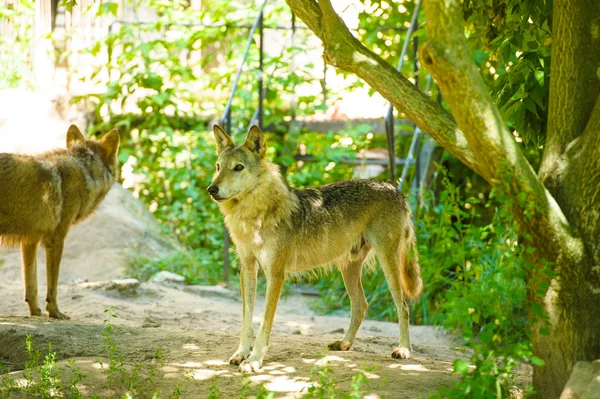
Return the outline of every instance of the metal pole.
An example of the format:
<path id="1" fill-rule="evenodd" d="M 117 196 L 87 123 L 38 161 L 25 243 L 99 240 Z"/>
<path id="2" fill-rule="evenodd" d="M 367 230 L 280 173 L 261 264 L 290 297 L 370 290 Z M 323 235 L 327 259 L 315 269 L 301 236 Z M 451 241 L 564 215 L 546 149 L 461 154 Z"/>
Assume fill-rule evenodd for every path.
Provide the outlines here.
<path id="1" fill-rule="evenodd" d="M 406 161 L 403 168 L 400 180 L 398 184 L 398 190 L 401 191 L 408 172 L 408 168 L 412 161 L 413 161 L 414 155 L 421 131 L 421 129 L 416 125 L 414 132 L 409 151 Z M 432 76 L 429 74 L 426 88 L 425 93 L 428 93 L 431 87 L 432 81 Z"/>
<path id="2" fill-rule="evenodd" d="M 326 108 L 327 100 L 327 89 L 326 78 L 327 68 L 327 64 L 324 57 L 323 58 L 324 65 L 323 72 L 324 74 L 322 84 L 323 104 Z"/>
<path id="3" fill-rule="evenodd" d="M 414 77 L 415 85 L 418 89 L 419 87 L 419 69 L 418 50 L 418 45 L 419 47 L 418 40 L 418 36 L 413 37 L 413 59 Z M 415 28 L 419 27 L 418 26 L 418 20 L 415 25 Z"/>
<path id="4" fill-rule="evenodd" d="M 229 233 L 225 224 L 223 224 L 223 234 L 224 238 L 223 249 L 223 281 L 228 284 L 230 265 L 229 251 L 230 245 L 230 238 Z M 230 108 L 224 117 L 225 132 L 229 135 L 231 135 L 231 110 Z"/>
<path id="5" fill-rule="evenodd" d="M 387 143 L 388 151 L 388 164 L 390 179 L 390 183 L 395 186 L 395 140 L 394 127 L 393 106 L 390 106 L 386 117 L 384 121 L 385 125 Z"/>
<path id="6" fill-rule="evenodd" d="M 395 149 L 393 111 L 393 104 L 390 103 L 385 119 L 385 122 L 388 148 L 389 170 L 391 183 L 395 185 Z M 415 4 L 415 8 L 411 19 L 411 23 L 406 36 L 398 63 L 397 70 L 401 72 L 412 34 L 416 28 L 418 21 L 418 16 L 421 0 L 416 0 Z"/>
<path id="7" fill-rule="evenodd" d="M 292 12 L 292 19 L 291 23 L 292 25 L 292 29 L 291 44 L 292 48 L 295 48 L 296 28 L 296 20 L 295 13 Z M 293 122 L 296 117 L 296 100 L 295 91 L 293 91 L 291 101 L 291 116 Z M 295 71 L 295 53 L 292 53 L 292 57 L 290 61 L 290 72 L 293 74 Z"/>
<path id="8" fill-rule="evenodd" d="M 264 36 L 263 32 L 264 26 L 264 18 L 261 12 L 259 23 L 259 83 L 258 81 L 259 98 L 258 111 L 259 109 L 258 120 L 258 125 L 262 130 L 264 123 L 264 110 L 263 105 L 265 93 L 263 87 L 263 77 L 264 73 L 263 69 L 264 55 Z"/>
<path id="9" fill-rule="evenodd" d="M 261 6 L 259 14 L 252 27 L 249 33 L 247 44 L 244 53 L 242 61 L 235 76 L 233 85 L 232 90 L 227 102 L 224 113 L 223 122 L 226 116 L 231 110 L 232 103 L 244 65 L 248 55 L 250 47 L 253 41 L 253 36 L 255 31 L 259 24 L 262 19 L 263 13 L 267 0 L 265 0 Z"/>

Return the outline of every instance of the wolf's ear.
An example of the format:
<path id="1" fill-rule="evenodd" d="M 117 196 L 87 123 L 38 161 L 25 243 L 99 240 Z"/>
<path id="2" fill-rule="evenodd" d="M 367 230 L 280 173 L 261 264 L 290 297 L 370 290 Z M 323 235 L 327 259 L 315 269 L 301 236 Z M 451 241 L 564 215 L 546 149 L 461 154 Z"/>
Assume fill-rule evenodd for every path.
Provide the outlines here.
<path id="1" fill-rule="evenodd" d="M 114 128 L 104 135 L 100 141 L 100 145 L 105 149 L 106 153 L 106 161 L 112 160 L 116 157 L 120 141 L 119 131 L 115 128 Z"/>
<path id="2" fill-rule="evenodd" d="M 261 130 L 257 125 L 253 125 L 250 129 L 245 140 L 244 145 L 247 148 L 261 159 L 265 157 L 267 148 L 266 144 L 266 140 L 264 134 Z"/>
<path id="3" fill-rule="evenodd" d="M 85 141 L 85 137 L 80 131 L 77 127 L 76 125 L 71 125 L 68 130 L 67 135 L 66 141 L 67 149 L 69 149 L 78 142 Z"/>
<path id="4" fill-rule="evenodd" d="M 216 142 L 217 150 L 217 154 L 220 155 L 225 148 L 235 145 L 230 136 L 219 126 L 215 124 L 213 127 L 213 130 Z"/>

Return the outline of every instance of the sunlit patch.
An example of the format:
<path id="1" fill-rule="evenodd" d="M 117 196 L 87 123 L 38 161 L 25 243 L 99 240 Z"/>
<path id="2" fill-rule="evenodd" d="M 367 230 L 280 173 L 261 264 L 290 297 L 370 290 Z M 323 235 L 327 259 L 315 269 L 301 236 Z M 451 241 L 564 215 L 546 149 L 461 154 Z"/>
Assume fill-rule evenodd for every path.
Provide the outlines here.
<path id="1" fill-rule="evenodd" d="M 302 359 L 303 362 L 308 364 L 312 364 L 315 363 L 316 359 Z"/>
<path id="2" fill-rule="evenodd" d="M 306 382 L 288 378 L 289 377 L 278 377 L 264 385 L 266 389 L 272 392 L 298 392 L 311 386 L 311 384 Z"/>
<path id="3" fill-rule="evenodd" d="M 287 366 L 282 369 L 282 371 L 283 371 L 287 373 L 295 373 L 296 371 L 297 370 L 293 367 L 291 366 Z"/>
<path id="4" fill-rule="evenodd" d="M 280 363 L 269 363 L 268 365 L 263 367 L 264 370 L 273 370 L 278 368 L 282 368 L 286 366 L 285 365 Z"/>
<path id="5" fill-rule="evenodd" d="M 358 366 L 357 365 L 356 363 L 352 363 L 344 365 L 349 368 L 353 368 Z"/>
<path id="6" fill-rule="evenodd" d="M 394 364 L 389 365 L 386 367 L 393 369 L 399 369 L 405 371 L 431 371 L 420 364 L 402 364 L 396 363 Z"/>
<path id="7" fill-rule="evenodd" d="M 188 368 L 201 367 L 204 365 L 202 363 L 194 362 L 187 362 L 185 363 L 174 363 L 173 365 L 180 367 Z"/>
<path id="8" fill-rule="evenodd" d="M 193 344 L 185 344 L 181 347 L 184 349 L 196 350 L 200 349 L 197 345 Z"/>
<path id="9" fill-rule="evenodd" d="M 170 366 L 164 366 L 163 368 L 162 366 L 162 371 L 166 373 L 177 373 L 175 372 L 179 371 L 179 368 Z"/>
<path id="10" fill-rule="evenodd" d="M 195 380 L 206 380 L 211 378 L 215 376 L 215 374 L 216 374 L 214 370 L 204 369 L 197 369 L 190 373 L 191 378 Z"/>
<path id="11" fill-rule="evenodd" d="M 268 373 L 270 375 L 285 375 L 286 373 L 284 371 L 278 370 L 273 370 Z"/>
<path id="12" fill-rule="evenodd" d="M 330 362 L 349 362 L 349 360 L 333 355 L 329 355 L 315 362 L 316 365 L 320 366 L 324 366 Z"/>
<path id="13" fill-rule="evenodd" d="M 352 371 L 361 372 L 365 375 L 367 379 L 379 379 L 382 378 L 378 375 L 373 373 L 367 372 L 363 370 L 356 368 Z"/>

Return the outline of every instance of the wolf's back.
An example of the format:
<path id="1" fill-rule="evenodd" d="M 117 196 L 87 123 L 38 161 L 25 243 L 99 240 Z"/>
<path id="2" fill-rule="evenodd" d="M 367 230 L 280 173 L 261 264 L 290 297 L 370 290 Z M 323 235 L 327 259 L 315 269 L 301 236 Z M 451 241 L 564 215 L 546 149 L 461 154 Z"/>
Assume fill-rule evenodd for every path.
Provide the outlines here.
<path id="1" fill-rule="evenodd" d="M 4 245 L 11 241 L 10 236 L 19 236 L 40 235 L 55 228 L 60 220 L 63 200 L 62 200 L 61 177 L 57 170 L 50 164 L 39 160 L 31 156 L 14 154 L 0 153 L 0 236 L 5 236 Z"/>

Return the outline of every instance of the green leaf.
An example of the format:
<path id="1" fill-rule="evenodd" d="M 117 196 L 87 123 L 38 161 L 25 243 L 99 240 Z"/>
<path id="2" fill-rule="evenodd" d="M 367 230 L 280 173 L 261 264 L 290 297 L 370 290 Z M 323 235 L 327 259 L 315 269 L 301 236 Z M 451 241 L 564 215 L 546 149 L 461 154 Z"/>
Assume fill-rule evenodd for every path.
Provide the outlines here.
<path id="1" fill-rule="evenodd" d="M 115 17 L 117 16 L 118 6 L 118 4 L 114 2 L 105 2 L 101 4 L 98 10 L 98 16 L 101 16 L 112 15 Z"/>
<path id="2" fill-rule="evenodd" d="M 465 361 L 460 359 L 456 359 L 453 364 L 454 368 L 454 373 L 463 375 L 469 372 L 469 363 Z"/>
<path id="3" fill-rule="evenodd" d="M 66 8 L 67 12 L 72 12 L 72 8 L 75 6 L 77 6 L 77 1 L 75 0 L 62 0 L 60 6 L 62 6 Z"/>
<path id="4" fill-rule="evenodd" d="M 545 364 L 546 364 L 544 360 L 538 357 L 534 356 L 531 357 L 531 362 L 533 365 L 541 367 L 541 366 L 545 366 Z"/>

